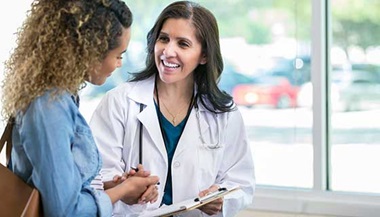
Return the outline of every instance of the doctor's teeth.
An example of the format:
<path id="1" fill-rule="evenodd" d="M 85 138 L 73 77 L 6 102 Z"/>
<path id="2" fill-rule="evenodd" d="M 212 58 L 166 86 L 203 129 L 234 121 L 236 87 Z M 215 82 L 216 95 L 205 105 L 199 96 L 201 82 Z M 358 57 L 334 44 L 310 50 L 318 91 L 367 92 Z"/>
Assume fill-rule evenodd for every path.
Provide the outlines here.
<path id="1" fill-rule="evenodd" d="M 168 67 L 175 68 L 179 67 L 179 65 L 177 64 L 171 63 L 164 61 L 163 60 L 164 65 Z"/>

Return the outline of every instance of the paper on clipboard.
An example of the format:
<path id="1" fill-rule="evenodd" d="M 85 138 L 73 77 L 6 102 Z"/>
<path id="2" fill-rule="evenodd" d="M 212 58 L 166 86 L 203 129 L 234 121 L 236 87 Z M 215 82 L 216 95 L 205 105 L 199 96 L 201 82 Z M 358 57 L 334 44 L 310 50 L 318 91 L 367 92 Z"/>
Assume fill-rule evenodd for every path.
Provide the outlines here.
<path id="1" fill-rule="evenodd" d="M 143 217 L 159 217 L 157 216 L 164 217 L 169 216 L 192 210 L 211 202 L 226 195 L 239 189 L 241 187 L 238 186 L 231 188 L 228 189 L 226 188 L 220 188 L 216 191 L 210 194 L 203 197 L 197 198 L 193 198 L 177 203 L 167 206 L 163 206 L 157 209 L 150 211 L 146 211 L 140 215 L 138 216 Z"/>

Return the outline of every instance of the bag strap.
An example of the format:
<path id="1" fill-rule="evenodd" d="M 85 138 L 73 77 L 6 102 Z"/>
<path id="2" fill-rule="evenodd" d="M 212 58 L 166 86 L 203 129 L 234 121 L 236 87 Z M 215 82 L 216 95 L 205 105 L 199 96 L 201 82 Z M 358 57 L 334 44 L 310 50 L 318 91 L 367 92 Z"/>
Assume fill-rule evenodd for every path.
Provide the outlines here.
<path id="1" fill-rule="evenodd" d="M 0 152 L 2 151 L 5 144 L 6 143 L 7 143 L 6 148 L 6 165 L 8 165 L 10 159 L 12 147 L 12 132 L 14 120 L 15 119 L 11 118 L 8 121 L 8 122 L 1 137 L 0 146 Z"/>
<path id="2" fill-rule="evenodd" d="M 143 154 L 142 138 L 142 133 L 143 127 L 141 122 L 140 121 L 139 128 L 139 164 L 142 164 Z M 140 113 L 141 113 L 143 109 L 143 105 L 141 102 L 140 107 Z"/>

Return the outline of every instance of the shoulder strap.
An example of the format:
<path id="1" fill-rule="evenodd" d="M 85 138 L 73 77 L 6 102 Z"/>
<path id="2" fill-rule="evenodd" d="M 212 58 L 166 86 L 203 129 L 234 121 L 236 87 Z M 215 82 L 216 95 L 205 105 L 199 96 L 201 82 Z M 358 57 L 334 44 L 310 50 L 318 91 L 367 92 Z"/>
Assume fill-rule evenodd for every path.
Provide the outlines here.
<path id="1" fill-rule="evenodd" d="M 141 122 L 138 124 L 140 125 L 139 128 L 140 128 L 139 131 L 139 164 L 142 164 L 143 154 L 142 138 L 142 133 L 143 127 Z M 143 109 L 143 105 L 141 102 L 140 107 L 140 114 Z"/>
<path id="2" fill-rule="evenodd" d="M 13 118 L 11 118 L 8 122 L 1 137 L 0 146 L 0 152 L 1 152 L 5 144 L 6 143 L 7 143 L 6 150 L 6 165 L 8 165 L 10 159 L 12 147 L 12 134 L 13 122 Z"/>

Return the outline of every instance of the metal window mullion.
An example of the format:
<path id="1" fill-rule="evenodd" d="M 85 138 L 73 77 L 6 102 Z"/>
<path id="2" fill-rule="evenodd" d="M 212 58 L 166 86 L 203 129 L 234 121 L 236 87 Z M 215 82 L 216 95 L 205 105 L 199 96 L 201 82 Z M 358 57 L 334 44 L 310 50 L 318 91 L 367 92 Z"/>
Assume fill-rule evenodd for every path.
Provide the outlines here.
<path id="1" fill-rule="evenodd" d="M 313 126 L 312 130 L 313 136 L 313 172 L 314 178 L 313 189 L 316 191 L 324 191 L 328 189 L 328 175 L 329 171 L 328 156 L 328 109 L 328 96 L 327 98 L 328 90 L 327 75 L 329 62 L 328 47 L 330 39 L 329 34 L 329 12 L 328 8 L 329 0 L 312 0 L 312 44 L 311 67 L 311 79 L 313 86 Z"/>

